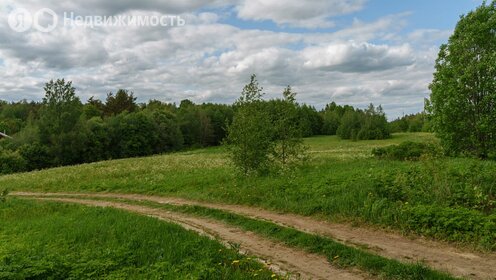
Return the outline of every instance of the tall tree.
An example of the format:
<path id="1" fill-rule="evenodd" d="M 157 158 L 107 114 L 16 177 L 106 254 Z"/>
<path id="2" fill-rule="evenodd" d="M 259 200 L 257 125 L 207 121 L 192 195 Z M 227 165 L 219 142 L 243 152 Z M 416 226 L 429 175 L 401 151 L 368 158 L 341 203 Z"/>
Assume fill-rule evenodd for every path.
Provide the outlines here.
<path id="1" fill-rule="evenodd" d="M 496 156 L 496 94 L 496 0 L 489 5 L 485 2 L 474 11 L 462 16 L 447 44 L 442 45 L 436 63 L 436 71 L 430 88 L 432 92 L 426 108 L 432 115 L 433 127 L 449 154 L 458 154 L 462 153 L 474 155 L 481 158 Z"/>
<path id="2" fill-rule="evenodd" d="M 45 85 L 45 96 L 43 99 L 43 106 L 40 113 L 40 119 L 38 123 L 40 140 L 41 144 L 49 147 L 55 164 L 70 164 L 78 162 L 80 157 L 79 153 L 84 149 L 83 139 L 79 134 L 81 133 L 80 126 L 80 118 L 82 111 L 82 105 L 75 93 L 75 89 L 72 85 L 72 82 L 67 82 L 63 79 L 54 82 L 53 80 Z"/>

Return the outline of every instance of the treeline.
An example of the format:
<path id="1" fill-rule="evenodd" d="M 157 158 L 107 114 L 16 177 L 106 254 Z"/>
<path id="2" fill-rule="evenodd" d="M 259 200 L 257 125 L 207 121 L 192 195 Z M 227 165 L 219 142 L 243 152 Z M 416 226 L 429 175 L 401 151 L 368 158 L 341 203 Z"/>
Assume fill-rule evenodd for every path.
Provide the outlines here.
<path id="1" fill-rule="evenodd" d="M 109 93 L 104 101 L 93 98 L 84 103 L 78 98 L 72 83 L 64 80 L 48 82 L 45 87 L 45 96 L 42 102 L 29 102 L 25 101 L 10 103 L 0 101 L 0 131 L 5 132 L 14 138 L 0 141 L 0 174 L 41 169 L 58 166 L 93 162 L 104 160 L 143 156 L 171 152 L 187 148 L 220 145 L 226 137 L 234 116 L 239 109 L 239 105 L 210 104 L 195 104 L 188 100 L 184 100 L 178 105 L 152 100 L 147 103 L 138 104 L 133 93 L 126 90 L 119 90 L 115 93 Z M 364 140 L 369 139 L 383 139 L 390 137 L 390 129 L 382 108 L 371 105 L 365 110 L 357 109 L 350 106 L 340 106 L 332 103 L 319 112 L 312 106 L 296 104 L 290 119 L 285 121 L 296 127 L 300 137 L 319 135 L 337 135 L 344 139 Z M 280 104 L 275 101 L 263 101 L 266 112 L 280 112 Z"/>
<path id="2" fill-rule="evenodd" d="M 390 128 L 392 133 L 405 132 L 432 132 L 432 128 L 426 113 L 422 112 L 422 113 L 413 114 L 404 116 L 396 119 L 390 123 Z"/>
<path id="3" fill-rule="evenodd" d="M 327 135 L 338 135 L 341 139 L 364 140 L 377 140 L 390 138 L 390 130 L 386 116 L 381 106 L 375 107 L 372 103 L 366 110 L 356 109 L 349 105 L 339 106 L 333 102 L 327 105 L 321 113 L 323 121 L 322 134 Z"/>
<path id="4" fill-rule="evenodd" d="M 226 125 L 233 119 L 233 106 L 216 104 L 206 104 L 196 105 L 186 99 L 178 106 L 153 100 L 145 104 L 137 104 L 133 93 L 123 90 L 108 94 L 105 102 L 92 98 L 84 105 L 77 96 L 71 82 L 60 80 L 47 83 L 45 87 L 45 97 L 41 103 L 23 101 L 15 103 L 1 102 L 0 107 L 0 130 L 8 133 L 14 138 L 0 141 L 0 173 L 9 173 L 47 168 L 57 166 L 79 164 L 111 159 L 134 157 L 177 151 L 186 148 L 219 145 L 226 135 Z"/>

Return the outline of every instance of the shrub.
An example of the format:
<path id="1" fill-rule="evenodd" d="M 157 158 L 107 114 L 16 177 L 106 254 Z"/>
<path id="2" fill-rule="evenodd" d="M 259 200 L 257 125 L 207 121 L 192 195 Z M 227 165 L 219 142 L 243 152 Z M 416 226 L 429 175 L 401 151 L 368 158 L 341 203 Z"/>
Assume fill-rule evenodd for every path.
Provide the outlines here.
<path id="1" fill-rule="evenodd" d="M 40 144 L 34 143 L 36 144 L 26 144 L 20 147 L 19 150 L 20 155 L 26 160 L 28 170 L 38 170 L 50 167 L 52 165 L 53 159 L 50 155 L 47 147 Z"/>
<path id="2" fill-rule="evenodd" d="M 14 152 L 9 150 L 0 150 L 0 174 L 7 174 L 26 171 L 27 169 L 27 163 L 26 161 L 18 152 Z"/>
<path id="3" fill-rule="evenodd" d="M 398 145 L 394 145 L 381 148 L 376 148 L 372 150 L 372 154 L 378 158 L 396 160 L 419 160 L 423 156 L 438 157 L 441 153 L 439 147 L 434 144 L 419 143 L 415 142 L 407 141 Z"/>
<path id="4" fill-rule="evenodd" d="M 461 208 L 450 208 L 427 205 L 417 205 L 419 206 L 406 207 L 403 209 L 404 221 L 404 226 L 408 229 L 420 234 L 453 241 L 470 242 L 476 240 L 479 244 L 485 248 L 492 250 L 496 248 L 496 215 L 492 215 L 486 216 L 478 211 Z"/>

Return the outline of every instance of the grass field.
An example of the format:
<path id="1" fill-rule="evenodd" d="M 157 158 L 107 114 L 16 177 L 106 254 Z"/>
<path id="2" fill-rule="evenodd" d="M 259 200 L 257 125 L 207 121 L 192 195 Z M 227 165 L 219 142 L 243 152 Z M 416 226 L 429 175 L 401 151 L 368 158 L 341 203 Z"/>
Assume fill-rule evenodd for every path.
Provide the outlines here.
<path id="1" fill-rule="evenodd" d="M 179 226 L 117 210 L 93 208 L 55 203 L 27 201 L 9 198 L 6 202 L 0 203 L 0 268 L 0 279 L 214 279 L 273 279 L 272 273 L 248 257 L 239 255 L 236 251 L 227 249 L 218 242 L 185 230 Z"/>
<path id="2" fill-rule="evenodd" d="M 0 177 L 0 186 L 13 190 L 40 191 L 143 193 L 177 196 L 199 200 L 260 206 L 265 208 L 316 216 L 326 219 L 370 224 L 404 231 L 469 245 L 482 250 L 496 250 L 496 223 L 494 175 L 496 171 L 496 163 L 469 159 L 442 158 L 413 162 L 381 160 L 372 157 L 371 150 L 376 147 L 398 144 L 404 141 L 431 142 L 437 141 L 432 134 L 396 134 L 392 139 L 380 141 L 365 141 L 355 142 L 340 140 L 335 137 L 318 137 L 306 139 L 311 158 L 307 164 L 290 175 L 243 178 L 237 177 L 227 159 L 224 149 L 220 147 L 145 158 L 118 160 Z"/>

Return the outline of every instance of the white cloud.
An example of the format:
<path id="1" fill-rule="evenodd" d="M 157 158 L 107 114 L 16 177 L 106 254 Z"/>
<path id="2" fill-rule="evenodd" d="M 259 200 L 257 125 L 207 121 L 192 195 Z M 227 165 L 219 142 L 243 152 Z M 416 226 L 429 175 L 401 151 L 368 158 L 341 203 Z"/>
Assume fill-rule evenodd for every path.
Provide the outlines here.
<path id="1" fill-rule="evenodd" d="M 328 71 L 349 72 L 356 73 L 361 72 L 380 71 L 413 64 L 414 60 L 411 48 L 407 45 L 393 47 L 386 45 L 377 45 L 366 43 L 344 42 L 346 43 L 329 44 L 325 46 L 313 47 L 308 48 L 303 51 L 303 56 L 305 60 L 304 66 L 309 69 L 316 69 Z"/>
<path id="2" fill-rule="evenodd" d="M 43 84 L 51 79 L 62 78 L 72 80 L 83 100 L 93 95 L 103 99 L 108 92 L 123 88 L 133 90 L 141 102 L 152 98 L 175 103 L 187 97 L 196 102 L 233 102 L 252 73 L 256 73 L 269 96 L 280 95 L 285 85 L 292 85 L 299 93 L 298 100 L 320 107 L 333 100 L 342 103 L 364 106 L 371 102 L 383 104 L 389 114 L 394 116 L 420 110 L 431 78 L 437 49 L 432 39 L 443 37 L 434 31 L 418 30 L 404 37 L 400 31 L 404 27 L 407 14 L 389 15 L 371 22 L 356 20 L 350 25 L 331 33 L 313 32 L 294 33 L 242 28 L 218 22 L 222 11 L 198 12 L 196 7 L 222 5 L 221 1 L 185 2 L 161 2 L 154 7 L 153 1 L 108 3 L 89 1 L 87 8 L 79 1 L 60 1 L 59 10 L 71 5 L 79 15 L 93 9 L 107 13 L 123 13 L 164 14 L 180 10 L 188 22 L 187 26 L 175 28 L 151 27 L 144 28 L 132 27 L 74 28 L 68 29 L 60 27 L 51 33 L 16 33 L 10 30 L 4 21 L 0 20 L 0 99 L 17 100 L 24 98 L 41 100 Z M 324 23 L 329 23 L 329 17 L 359 9 L 362 1 L 325 1 L 305 2 L 305 8 L 292 1 L 288 1 L 287 9 L 278 7 L 276 3 L 269 2 L 273 9 L 265 15 L 279 24 L 296 25 L 322 19 Z M 54 0 L 40 1 L 30 0 L 22 2 L 33 7 L 54 4 Z M 240 2 L 240 7 L 250 7 L 250 3 Z M 6 11 L 0 11 L 0 18 L 6 18 Z"/>
<path id="3" fill-rule="evenodd" d="M 270 20 L 280 25 L 287 25 L 297 27 L 313 28 L 330 27 L 334 25 L 329 19 L 334 16 L 346 14 L 361 10 L 364 6 L 366 0 L 312 0 L 308 1 L 292 0 L 281 1 L 277 0 L 243 0 L 237 7 L 239 17 L 248 20 Z"/>

